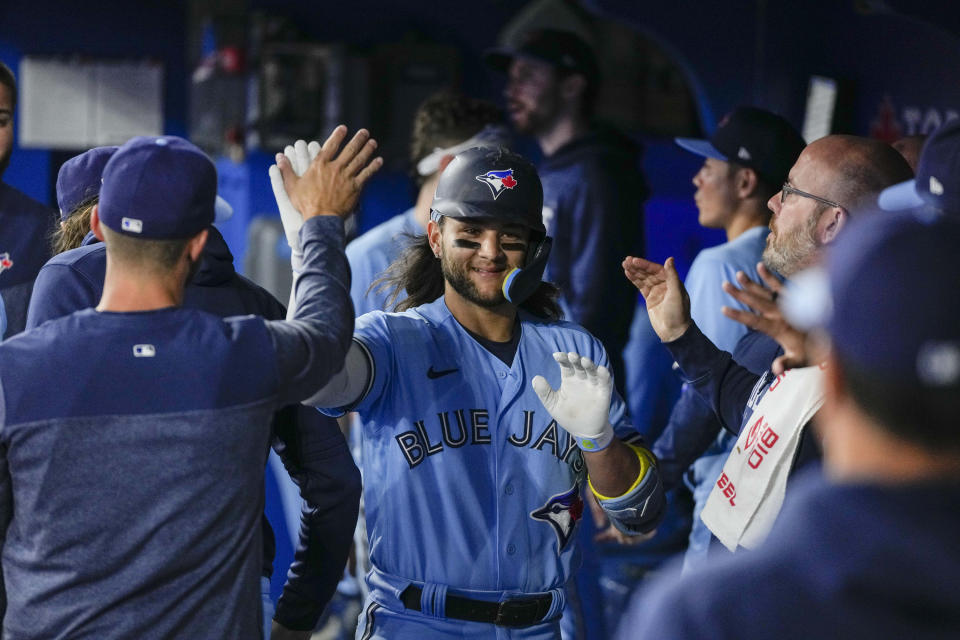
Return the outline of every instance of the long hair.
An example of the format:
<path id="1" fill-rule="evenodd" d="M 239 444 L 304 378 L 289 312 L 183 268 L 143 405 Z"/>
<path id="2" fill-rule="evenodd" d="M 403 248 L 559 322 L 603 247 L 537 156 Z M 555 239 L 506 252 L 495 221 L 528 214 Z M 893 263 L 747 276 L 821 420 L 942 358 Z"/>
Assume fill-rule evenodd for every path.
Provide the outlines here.
<path id="1" fill-rule="evenodd" d="M 80 246 L 85 236 L 90 230 L 90 219 L 93 206 L 97 204 L 99 198 L 96 196 L 82 203 L 60 224 L 55 227 L 51 234 L 50 239 L 52 254 L 56 255 Z"/>
<path id="2" fill-rule="evenodd" d="M 387 307 L 400 312 L 435 301 L 444 293 L 445 283 L 439 259 L 434 255 L 426 235 L 416 235 L 404 234 L 407 245 L 400 255 L 370 287 L 379 291 L 389 291 Z M 551 321 L 562 320 L 563 314 L 557 300 L 560 291 L 553 283 L 541 282 L 537 290 L 519 306 L 535 316 Z M 405 291 L 406 297 L 400 298 Z"/>

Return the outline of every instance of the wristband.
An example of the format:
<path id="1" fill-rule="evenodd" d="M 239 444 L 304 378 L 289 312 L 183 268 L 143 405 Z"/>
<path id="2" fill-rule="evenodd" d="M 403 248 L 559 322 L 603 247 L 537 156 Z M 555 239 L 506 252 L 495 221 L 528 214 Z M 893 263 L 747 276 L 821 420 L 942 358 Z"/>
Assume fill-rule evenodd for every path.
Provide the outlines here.
<path id="1" fill-rule="evenodd" d="M 608 447 L 615 437 L 612 427 L 608 424 L 602 433 L 594 438 L 587 438 L 575 436 L 575 440 L 582 451 L 593 452 L 598 452 Z"/>
<path id="2" fill-rule="evenodd" d="M 636 454 L 640 462 L 640 470 L 637 477 L 631 486 L 620 496 L 614 497 L 610 497 L 599 494 L 594 487 L 588 473 L 587 481 L 591 491 L 597 499 L 607 501 L 628 495 L 638 487 L 646 476 L 651 466 L 655 466 L 655 461 L 651 453 L 642 447 L 637 446 L 629 443 L 624 443 L 628 447 Z"/>

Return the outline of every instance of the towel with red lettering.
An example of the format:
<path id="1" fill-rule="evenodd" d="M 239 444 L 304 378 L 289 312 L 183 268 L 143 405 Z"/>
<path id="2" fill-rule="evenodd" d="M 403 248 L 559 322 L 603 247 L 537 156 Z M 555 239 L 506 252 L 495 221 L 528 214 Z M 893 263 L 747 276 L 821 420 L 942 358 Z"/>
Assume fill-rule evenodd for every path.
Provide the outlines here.
<path id="1" fill-rule="evenodd" d="M 820 365 L 789 370 L 777 377 L 758 403 L 729 456 L 701 514 L 701 519 L 727 548 L 734 552 L 740 546 L 753 549 L 765 539 L 782 506 L 786 483 L 804 426 L 823 404 L 823 372 Z"/>

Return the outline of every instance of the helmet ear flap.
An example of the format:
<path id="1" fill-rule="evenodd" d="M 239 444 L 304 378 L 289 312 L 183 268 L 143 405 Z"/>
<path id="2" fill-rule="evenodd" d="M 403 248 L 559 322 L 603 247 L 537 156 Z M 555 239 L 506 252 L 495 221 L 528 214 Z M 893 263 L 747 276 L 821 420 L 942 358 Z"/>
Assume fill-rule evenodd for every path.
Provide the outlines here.
<path id="1" fill-rule="evenodd" d="M 507 274 L 503 282 L 502 289 L 505 298 L 513 304 L 519 306 L 540 286 L 552 245 L 552 238 L 545 236 L 528 250 L 525 266 L 521 269 L 515 268 Z"/>

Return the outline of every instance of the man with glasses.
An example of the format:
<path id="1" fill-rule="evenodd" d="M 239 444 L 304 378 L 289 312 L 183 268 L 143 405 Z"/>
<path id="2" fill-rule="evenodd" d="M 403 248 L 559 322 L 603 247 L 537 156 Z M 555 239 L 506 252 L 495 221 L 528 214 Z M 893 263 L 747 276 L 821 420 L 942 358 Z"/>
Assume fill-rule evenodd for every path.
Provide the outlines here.
<path id="1" fill-rule="evenodd" d="M 722 284 L 741 271 L 758 281 L 757 265 L 765 246 L 771 212 L 766 203 L 777 191 L 805 146 L 803 138 L 787 120 L 769 111 L 753 107 L 739 107 L 723 118 L 709 139 L 676 138 L 677 145 L 705 159 L 692 181 L 696 188 L 694 200 L 699 212 L 698 221 L 703 227 L 724 229 L 728 242 L 702 250 L 693 262 L 685 282 L 691 298 L 690 316 L 706 337 L 723 350 L 732 351 L 747 329 L 744 325 L 721 314 L 721 306 L 728 305 L 750 310 L 723 291 Z M 712 409 L 688 383 L 683 387 L 662 434 L 655 444 L 666 487 L 672 487 L 684 482 L 692 492 L 694 501 L 693 522 L 684 559 L 685 571 L 694 568 L 705 561 L 712 535 L 700 519 L 701 512 L 736 438 L 723 430 Z M 760 374 L 770 365 L 765 353 L 758 360 L 741 362 L 749 369 Z"/>
<path id="2" fill-rule="evenodd" d="M 871 638 L 943 639 L 960 637 L 960 550 L 955 543 L 960 526 L 960 441 L 955 419 L 960 410 L 960 304 L 960 271 L 955 252 L 960 242 L 960 211 L 950 206 L 940 215 L 929 210 L 889 212 L 856 220 L 831 249 L 817 286 L 790 290 L 802 300 L 803 317 L 791 316 L 792 304 L 783 306 L 787 317 L 830 338 L 823 373 L 824 403 L 814 427 L 825 437 L 824 474 L 800 474 L 768 540 L 756 551 L 724 558 L 693 576 L 667 579 L 649 588 L 623 615 L 619 638 L 776 638 L 780 639 Z"/>
<path id="3" fill-rule="evenodd" d="M 821 262 L 824 247 L 833 242 L 855 212 L 884 188 L 909 178 L 912 172 L 902 157 L 888 145 L 875 140 L 852 136 L 834 135 L 817 140 L 806 147 L 792 168 L 781 190 L 767 201 L 773 214 L 763 256 L 762 276 L 774 271 L 786 278 Z M 750 332 L 741 339 L 732 355 L 719 349 L 704 335 L 691 318 L 689 297 L 678 277 L 672 257 L 661 265 L 630 256 L 623 264 L 626 275 L 644 295 L 652 326 L 679 365 L 686 381 L 711 405 L 725 429 L 737 435 L 750 421 L 754 410 L 774 384 L 776 376 L 769 370 L 759 376 L 739 364 L 764 355 L 770 363 L 783 352 L 772 339 L 759 332 Z M 792 465 L 796 468 L 821 455 L 809 429 L 803 428 Z M 738 281 L 743 284 L 748 281 L 739 274 Z M 771 299 L 776 295 L 769 291 L 764 293 Z"/>

